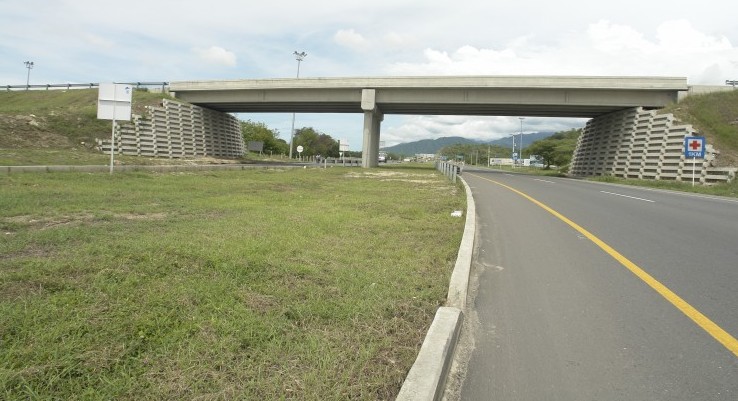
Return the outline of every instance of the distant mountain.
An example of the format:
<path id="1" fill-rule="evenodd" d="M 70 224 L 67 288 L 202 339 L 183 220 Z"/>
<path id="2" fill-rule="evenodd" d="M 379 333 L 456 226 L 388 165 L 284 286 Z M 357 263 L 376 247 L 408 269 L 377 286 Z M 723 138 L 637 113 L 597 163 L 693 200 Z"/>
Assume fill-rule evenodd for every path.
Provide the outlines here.
<path id="1" fill-rule="evenodd" d="M 427 154 L 434 154 L 439 150 L 444 147 L 456 144 L 474 144 L 480 142 L 469 139 L 460 137 L 443 137 L 436 139 L 429 139 L 406 143 L 400 144 L 390 147 L 386 147 L 381 150 L 391 153 L 396 153 L 404 155 Z"/>
<path id="2" fill-rule="evenodd" d="M 443 137 L 436 139 L 429 139 L 399 144 L 394 146 L 382 148 L 383 151 L 405 155 L 426 154 L 434 154 L 444 147 L 457 144 L 481 144 L 498 145 L 504 147 L 512 147 L 512 137 L 503 138 L 492 141 L 484 141 L 476 140 L 460 137 Z M 535 133 L 523 134 L 523 146 L 526 147 L 535 141 L 546 138 L 554 134 L 554 132 L 541 132 Z M 516 148 L 521 136 L 515 135 Z"/>
<path id="3" fill-rule="evenodd" d="M 543 139 L 548 138 L 556 132 L 538 132 L 536 133 L 523 133 L 523 146 L 524 148 L 531 145 L 534 142 Z M 504 147 L 512 147 L 512 137 L 498 139 L 493 141 L 487 142 L 483 142 L 486 144 L 503 146 Z M 516 149 L 519 145 L 520 135 L 515 135 L 515 143 Z"/>

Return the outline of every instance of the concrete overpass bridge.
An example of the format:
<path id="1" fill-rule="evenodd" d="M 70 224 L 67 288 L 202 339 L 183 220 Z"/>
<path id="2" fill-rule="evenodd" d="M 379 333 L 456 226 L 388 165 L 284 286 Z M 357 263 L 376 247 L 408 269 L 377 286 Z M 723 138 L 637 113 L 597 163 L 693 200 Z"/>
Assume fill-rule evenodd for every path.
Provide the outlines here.
<path id="1" fill-rule="evenodd" d="M 677 101 L 679 93 L 688 90 L 687 79 L 676 77 L 585 77 L 543 76 L 439 76 L 431 77 L 300 78 L 296 79 L 267 79 L 170 82 L 170 90 L 178 98 L 189 103 L 224 112 L 245 113 L 253 112 L 306 113 L 364 113 L 362 167 L 373 167 L 377 165 L 381 121 L 385 114 L 434 115 L 577 117 L 591 118 L 633 108 L 656 109 Z"/>

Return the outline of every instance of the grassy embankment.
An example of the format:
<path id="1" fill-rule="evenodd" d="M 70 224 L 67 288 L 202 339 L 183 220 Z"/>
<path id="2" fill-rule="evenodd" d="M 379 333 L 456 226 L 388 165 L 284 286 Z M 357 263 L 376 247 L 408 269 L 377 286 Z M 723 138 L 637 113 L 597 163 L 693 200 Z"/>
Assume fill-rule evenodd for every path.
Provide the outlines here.
<path id="1" fill-rule="evenodd" d="M 109 162 L 109 157 L 94 149 L 95 138 L 109 139 L 111 130 L 111 121 L 97 119 L 97 89 L 77 90 L 26 91 L 0 92 L 0 165 L 104 165 Z M 164 95 L 137 90 L 134 94 L 134 113 L 142 114 L 145 105 L 156 105 Z M 131 161 L 139 158 L 128 158 L 121 156 L 120 161 Z"/>
<path id="2" fill-rule="evenodd" d="M 708 143 L 712 144 L 720 153 L 716 159 L 716 165 L 738 167 L 738 91 L 732 91 L 690 96 L 678 103 L 673 104 L 662 110 L 663 113 L 672 113 L 680 122 L 692 125 L 700 134 L 705 136 Z M 738 197 L 738 178 L 729 184 L 719 184 L 707 186 L 698 185 L 693 187 L 691 182 L 681 182 L 662 180 L 644 180 L 622 179 L 611 177 L 597 177 L 593 180 L 663 189 L 723 196 Z"/>
<path id="3" fill-rule="evenodd" d="M 19 165 L 105 165 L 109 163 L 109 156 L 95 149 L 96 144 L 95 139 L 109 140 L 111 132 L 111 120 L 97 120 L 97 89 L 0 92 L 0 166 Z M 246 158 L 235 160 L 225 160 L 206 158 L 174 159 L 116 155 L 116 162 L 121 164 L 136 165 L 180 164 L 195 163 L 202 164 L 213 163 L 246 162 Z M 144 91 L 135 91 L 133 95 L 133 114 L 145 115 L 145 106 L 157 106 L 166 95 Z M 249 159 L 269 159 L 250 155 Z"/>
<path id="4" fill-rule="evenodd" d="M 707 142 L 713 145 L 720 153 L 715 161 L 718 166 L 738 166 L 738 91 L 729 91 L 688 97 L 679 103 L 673 104 L 661 111 L 665 113 L 673 113 L 680 122 L 691 125 L 707 138 Z M 665 180 L 646 180 L 626 179 L 609 176 L 603 177 L 590 177 L 589 180 L 688 192 L 734 197 L 738 197 L 738 179 L 729 184 L 718 184 L 707 186 L 698 185 L 693 187 L 691 182 L 681 182 Z M 566 174 L 555 170 L 547 170 L 525 167 L 498 166 L 494 168 L 528 174 L 562 176 Z"/>
<path id="5" fill-rule="evenodd" d="M 666 113 L 673 113 L 678 120 L 684 123 L 692 125 L 700 134 L 705 136 L 708 143 L 712 144 L 720 153 L 716 160 L 718 166 L 738 166 L 738 90 L 690 96 L 678 103 L 670 105 L 661 112 Z"/>
<path id="6" fill-rule="evenodd" d="M 0 400 L 37 399 L 233 399 L 372 400 L 393 398 L 413 361 L 437 306 L 443 303 L 464 220 L 451 217 L 451 211 L 464 209 L 463 192 L 431 169 L 382 169 L 370 172 L 347 168 L 234 172 L 85 174 L 63 173 L 0 175 Z"/>

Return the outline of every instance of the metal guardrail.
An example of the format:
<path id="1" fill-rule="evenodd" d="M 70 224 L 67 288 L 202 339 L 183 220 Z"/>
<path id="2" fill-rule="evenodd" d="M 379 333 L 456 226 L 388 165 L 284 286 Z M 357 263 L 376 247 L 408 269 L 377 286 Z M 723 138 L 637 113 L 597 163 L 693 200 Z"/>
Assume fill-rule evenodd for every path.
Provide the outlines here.
<path id="1" fill-rule="evenodd" d="M 43 89 L 47 90 L 56 89 L 81 89 L 79 88 L 90 89 L 99 87 L 100 83 L 68 83 L 64 84 L 47 84 L 25 85 L 4 85 L 0 86 L 7 91 L 16 90 L 38 90 Z M 154 86 L 162 88 L 163 92 L 170 82 L 118 82 L 116 83 L 131 85 L 137 88 Z"/>
<path id="2" fill-rule="evenodd" d="M 438 161 L 436 164 L 436 169 L 438 170 L 448 177 L 452 182 L 456 183 L 457 179 L 457 176 L 462 174 L 463 169 L 463 165 L 455 163 L 443 161 Z"/>

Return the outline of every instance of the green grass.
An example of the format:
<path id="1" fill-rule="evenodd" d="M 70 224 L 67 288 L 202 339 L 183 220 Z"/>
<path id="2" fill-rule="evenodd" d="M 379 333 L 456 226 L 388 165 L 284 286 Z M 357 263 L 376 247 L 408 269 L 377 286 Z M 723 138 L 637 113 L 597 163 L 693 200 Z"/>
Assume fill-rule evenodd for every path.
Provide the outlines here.
<path id="1" fill-rule="evenodd" d="M 443 303 L 464 220 L 450 217 L 450 212 L 464 208 L 463 192 L 431 169 L 381 169 L 372 171 L 334 168 L 241 172 L 85 174 L 67 173 L 0 175 L 0 345 L 0 399 L 124 399 L 299 399 L 304 400 L 393 399 L 413 361 L 437 306 Z"/>
<path id="2" fill-rule="evenodd" d="M 0 149 L 0 166 L 20 166 L 79 165 L 109 165 L 111 155 L 80 147 L 75 148 L 62 149 L 50 148 L 45 149 L 33 148 L 10 148 Z M 115 160 L 116 165 L 187 165 L 196 164 L 200 165 L 232 163 L 275 162 L 289 162 L 288 158 L 276 156 L 271 158 L 248 155 L 238 159 L 218 159 L 210 157 L 164 158 L 120 155 L 116 153 Z"/>
<path id="3" fill-rule="evenodd" d="M 645 187 L 685 192 L 697 193 L 711 195 L 734 197 L 738 197 L 738 180 L 735 180 L 731 183 L 710 185 L 708 186 L 697 184 L 693 186 L 691 182 L 684 182 L 665 180 L 649 180 L 627 179 L 610 176 L 587 177 L 587 179 L 592 181 L 612 183 Z"/>
<path id="4" fill-rule="evenodd" d="M 89 153 L 91 158 L 101 153 L 91 149 L 95 144 L 95 138 L 108 139 L 111 132 L 111 121 L 97 119 L 97 89 L 78 89 L 76 90 L 25 91 L 0 92 L 0 159 L 7 163 L 12 163 L 12 150 L 31 149 L 42 151 L 68 149 L 73 149 L 79 154 Z M 133 91 L 133 113 L 143 115 L 145 106 L 159 104 L 166 95 L 141 91 Z M 42 158 L 35 165 L 46 160 Z"/>
<path id="5" fill-rule="evenodd" d="M 721 153 L 717 160 L 726 159 L 726 164 L 738 163 L 738 91 L 732 91 L 690 96 L 678 103 L 665 108 L 662 112 L 667 113 L 672 113 L 681 121 L 687 124 L 691 124 L 715 146 Z"/>

